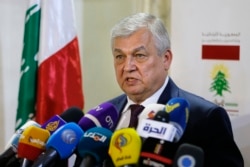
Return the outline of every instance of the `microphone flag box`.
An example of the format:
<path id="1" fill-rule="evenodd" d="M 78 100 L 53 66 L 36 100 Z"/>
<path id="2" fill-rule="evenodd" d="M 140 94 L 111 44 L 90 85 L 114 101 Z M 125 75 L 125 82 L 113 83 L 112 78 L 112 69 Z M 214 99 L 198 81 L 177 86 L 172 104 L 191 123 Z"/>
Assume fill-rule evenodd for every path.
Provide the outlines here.
<path id="1" fill-rule="evenodd" d="M 138 126 L 137 129 L 138 134 L 142 137 L 145 138 L 151 137 L 163 140 L 172 142 L 174 139 L 177 129 L 171 124 L 169 124 L 165 122 L 161 122 L 153 120 L 147 119 L 143 119 Z"/>

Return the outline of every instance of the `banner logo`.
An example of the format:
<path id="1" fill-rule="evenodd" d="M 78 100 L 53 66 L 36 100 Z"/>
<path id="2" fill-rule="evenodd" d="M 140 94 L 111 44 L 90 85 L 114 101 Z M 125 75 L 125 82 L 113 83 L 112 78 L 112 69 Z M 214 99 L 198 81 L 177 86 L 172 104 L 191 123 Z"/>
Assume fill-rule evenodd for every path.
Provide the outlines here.
<path id="1" fill-rule="evenodd" d="M 223 64 L 215 64 L 211 71 L 211 77 L 212 81 L 210 85 L 209 91 L 213 93 L 214 99 L 214 103 L 220 106 L 225 108 L 229 113 L 232 116 L 239 112 L 238 109 L 238 103 L 234 101 L 231 100 L 231 101 L 228 100 L 230 95 L 233 96 L 232 91 L 230 86 L 229 77 L 230 79 L 230 74 L 229 70 L 227 66 Z"/>

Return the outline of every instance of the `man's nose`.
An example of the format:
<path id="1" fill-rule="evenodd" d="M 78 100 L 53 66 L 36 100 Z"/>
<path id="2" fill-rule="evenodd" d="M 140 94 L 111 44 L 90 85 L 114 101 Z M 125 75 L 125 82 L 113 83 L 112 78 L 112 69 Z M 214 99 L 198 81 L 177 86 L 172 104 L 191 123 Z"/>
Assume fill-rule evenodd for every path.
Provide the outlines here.
<path id="1" fill-rule="evenodd" d="M 128 58 L 127 56 L 124 67 L 124 71 L 128 71 L 128 72 L 132 71 L 136 69 L 135 59 L 131 56 L 129 56 Z"/>

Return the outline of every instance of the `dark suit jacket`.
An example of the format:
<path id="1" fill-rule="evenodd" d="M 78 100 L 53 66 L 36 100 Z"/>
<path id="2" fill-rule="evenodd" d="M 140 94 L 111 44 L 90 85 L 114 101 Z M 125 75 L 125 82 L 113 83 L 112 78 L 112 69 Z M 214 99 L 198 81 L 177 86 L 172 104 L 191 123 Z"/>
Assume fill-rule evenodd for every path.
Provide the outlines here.
<path id="1" fill-rule="evenodd" d="M 231 123 L 229 118 L 226 112 L 223 108 L 216 105 L 200 97 L 188 92 L 178 88 L 171 78 L 170 78 L 168 83 L 166 87 L 157 102 L 165 105 L 171 98 L 176 97 L 180 97 L 184 98 L 189 102 L 190 106 L 190 113 L 186 129 L 181 139 L 177 144 L 188 143 L 198 146 L 202 148 L 204 152 L 204 167 L 243 167 L 244 165 L 243 159 L 241 154 L 233 138 Z M 116 106 L 118 111 L 122 111 L 127 102 L 126 95 L 124 94 L 109 101 Z"/>

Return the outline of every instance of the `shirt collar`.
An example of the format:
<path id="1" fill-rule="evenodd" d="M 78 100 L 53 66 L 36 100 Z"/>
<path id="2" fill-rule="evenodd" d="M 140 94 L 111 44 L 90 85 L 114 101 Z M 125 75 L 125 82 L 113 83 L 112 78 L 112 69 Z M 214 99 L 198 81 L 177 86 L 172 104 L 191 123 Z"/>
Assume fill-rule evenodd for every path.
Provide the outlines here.
<path id="1" fill-rule="evenodd" d="M 158 100 L 160 96 L 164 90 L 164 89 L 166 86 L 169 80 L 169 77 L 167 76 L 164 83 L 161 87 L 161 88 L 157 90 L 154 94 L 142 102 L 141 105 L 145 106 L 149 104 L 157 103 Z M 127 110 L 131 104 L 135 104 L 135 102 L 133 102 L 127 95 L 127 103 L 123 111 L 127 111 Z"/>

